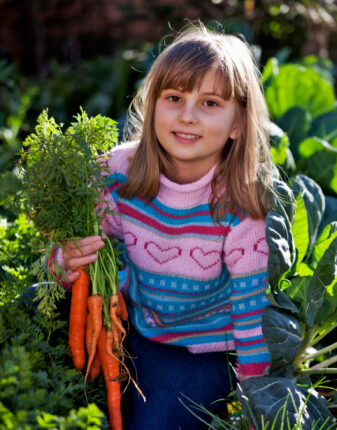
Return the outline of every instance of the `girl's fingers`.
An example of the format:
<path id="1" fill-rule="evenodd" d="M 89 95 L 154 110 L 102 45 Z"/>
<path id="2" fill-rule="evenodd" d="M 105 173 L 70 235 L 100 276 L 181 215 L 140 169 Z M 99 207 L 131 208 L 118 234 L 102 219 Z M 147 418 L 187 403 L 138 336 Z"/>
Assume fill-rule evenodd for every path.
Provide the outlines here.
<path id="1" fill-rule="evenodd" d="M 72 272 L 71 270 L 69 270 L 66 272 L 66 276 L 65 278 L 66 282 L 72 283 L 73 282 L 79 277 L 79 273 L 75 271 L 76 272 Z"/>
<path id="2" fill-rule="evenodd" d="M 100 249 L 104 247 L 104 243 L 102 240 L 98 240 L 94 242 L 77 248 L 67 248 L 66 247 L 62 254 L 65 254 L 71 258 L 76 258 L 89 255 L 94 253 Z"/>
<path id="3" fill-rule="evenodd" d="M 94 246 L 95 243 L 103 243 L 104 246 L 104 244 L 103 239 L 104 241 L 104 237 L 96 235 L 95 236 L 91 236 L 81 239 L 74 241 L 65 242 L 63 248 L 66 249 L 71 249 L 78 250 L 88 246 Z"/>
<path id="4" fill-rule="evenodd" d="M 85 266 L 91 263 L 97 259 L 97 258 L 96 254 L 91 254 L 82 257 L 76 258 L 72 258 L 65 260 L 65 268 L 66 270 L 71 269 L 69 270 L 73 271 L 83 266 Z"/>

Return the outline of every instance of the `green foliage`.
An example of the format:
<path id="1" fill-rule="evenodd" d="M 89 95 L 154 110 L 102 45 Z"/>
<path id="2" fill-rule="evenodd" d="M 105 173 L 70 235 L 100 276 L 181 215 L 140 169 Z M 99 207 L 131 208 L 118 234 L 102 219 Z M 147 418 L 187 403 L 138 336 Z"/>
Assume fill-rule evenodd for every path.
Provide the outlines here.
<path id="1" fill-rule="evenodd" d="M 289 430 L 294 429 L 313 430 L 311 429 L 329 430 L 333 430 L 336 425 L 334 418 L 327 408 L 325 399 L 314 390 L 298 385 L 290 378 L 270 377 L 267 378 L 255 377 L 242 382 L 237 391 L 239 399 L 247 416 L 251 418 L 255 429 L 260 430 L 271 428 Z"/>
<path id="2" fill-rule="evenodd" d="M 270 424 L 274 422 L 275 428 L 295 428 L 296 424 L 302 426 L 297 428 L 310 429 L 314 428 L 329 429 L 335 428 L 336 423 L 329 410 L 325 399 L 312 389 L 310 379 L 306 379 L 304 384 L 300 382 L 305 377 L 316 374 L 337 373 L 337 369 L 330 366 L 337 361 L 336 356 L 313 365 L 312 361 L 322 355 L 331 353 L 337 349 L 337 343 L 316 349 L 318 343 L 337 326 L 337 227 L 335 222 L 330 223 L 321 231 L 320 226 L 324 210 L 324 195 L 316 182 L 303 175 L 298 175 L 290 180 L 288 191 L 282 182 L 275 181 L 278 193 L 275 197 L 273 210 L 268 213 L 266 223 L 266 236 L 269 249 L 268 272 L 270 287 L 270 300 L 272 304 L 265 309 L 262 319 L 262 330 L 271 358 L 271 364 L 264 377 L 251 378 L 241 383 L 237 391 L 238 398 L 242 403 L 246 415 L 250 417 L 256 428 L 261 429 L 261 417 Z M 294 195 L 295 217 L 289 209 L 289 196 Z"/>
<path id="3" fill-rule="evenodd" d="M 36 280 L 35 276 L 30 271 L 30 266 L 39 256 L 32 251 L 34 241 L 36 236 L 36 232 L 32 225 L 22 213 L 14 222 L 7 222 L 5 218 L 0 218 L 0 259 L 1 263 L 0 268 L 0 304 L 4 302 L 12 300 L 15 296 L 21 293 L 24 289 L 33 284 Z"/>
<path id="4" fill-rule="evenodd" d="M 39 117 L 35 132 L 28 136 L 23 144 L 29 149 L 21 153 L 21 169 L 22 184 L 19 195 L 25 211 L 33 222 L 36 228 L 40 232 L 50 241 L 58 243 L 67 239 L 79 237 L 84 237 L 98 233 L 99 215 L 95 209 L 104 181 L 102 174 L 102 167 L 97 158 L 99 152 L 106 152 L 116 143 L 117 135 L 115 122 L 109 118 L 98 116 L 90 119 L 84 111 L 76 117 L 76 121 L 64 132 L 53 118 L 49 118 L 45 110 Z"/>
<path id="5" fill-rule="evenodd" d="M 321 187 L 324 193 L 335 195 L 337 191 L 337 126 L 336 99 L 333 86 L 332 63 L 325 59 L 310 56 L 295 64 L 279 64 L 276 58 L 269 59 L 265 67 L 262 80 L 265 87 L 265 95 L 267 104 L 274 121 L 282 130 L 285 135 L 278 131 L 276 140 L 271 132 L 271 151 L 274 162 L 283 170 L 285 178 L 297 173 L 303 173 L 316 181 Z M 270 125 L 271 130 L 275 132 L 275 125 Z"/>
<path id="6" fill-rule="evenodd" d="M 29 296 L 26 300 L 22 299 L 13 301 L 0 307 L 0 429 L 11 429 L 15 430 L 52 428 L 53 429 L 101 429 L 108 428 L 106 417 L 92 402 L 93 394 L 92 387 L 88 392 L 89 405 L 85 405 L 83 375 L 75 370 L 72 365 L 68 349 L 66 323 L 59 320 L 57 314 L 52 318 L 48 318 L 36 311 L 29 302 Z M 97 403 L 103 404 L 105 395 L 102 384 L 95 387 L 95 396 Z"/>
<path id="7" fill-rule="evenodd" d="M 316 117 L 333 109 L 335 100 L 334 92 L 332 84 L 310 67 L 306 67 L 293 64 L 286 64 L 280 66 L 266 89 L 265 95 L 267 104 L 269 111 L 274 119 L 278 119 L 290 109 L 296 106 L 300 106 L 307 110 L 312 117 Z"/>

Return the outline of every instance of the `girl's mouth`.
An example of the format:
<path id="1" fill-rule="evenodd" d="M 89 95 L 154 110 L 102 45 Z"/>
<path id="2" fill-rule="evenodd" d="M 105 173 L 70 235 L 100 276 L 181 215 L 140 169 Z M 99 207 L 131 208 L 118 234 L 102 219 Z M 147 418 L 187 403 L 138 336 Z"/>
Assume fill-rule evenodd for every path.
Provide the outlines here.
<path id="1" fill-rule="evenodd" d="M 200 138 L 201 136 L 199 135 L 188 133 L 177 132 L 173 132 L 173 135 L 179 139 L 181 141 L 189 142 L 193 142 Z"/>

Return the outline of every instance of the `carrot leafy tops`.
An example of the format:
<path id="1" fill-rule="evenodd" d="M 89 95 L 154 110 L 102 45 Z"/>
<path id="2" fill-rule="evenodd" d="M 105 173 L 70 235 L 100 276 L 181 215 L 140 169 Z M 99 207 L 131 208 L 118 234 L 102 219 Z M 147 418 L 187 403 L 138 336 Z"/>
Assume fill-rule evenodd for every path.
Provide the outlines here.
<path id="1" fill-rule="evenodd" d="M 19 196 L 24 211 L 33 222 L 39 234 L 38 247 L 46 251 L 46 256 L 49 257 L 53 249 L 64 242 L 102 233 L 100 225 L 103 213 L 99 211 L 100 196 L 105 184 L 105 168 L 100 161 L 117 142 L 117 131 L 116 122 L 109 118 L 100 116 L 90 117 L 82 110 L 75 118 L 74 122 L 64 130 L 45 110 L 40 114 L 34 131 L 24 142 L 19 165 L 21 181 Z M 98 254 L 97 261 L 89 265 L 88 270 L 92 283 L 92 294 L 100 294 L 106 303 L 104 310 L 105 319 L 109 320 L 109 299 L 112 294 L 116 294 L 118 282 L 116 260 L 112 242 L 106 238 L 106 245 Z M 57 289 L 56 285 L 44 282 L 40 284 L 37 292 L 40 309 L 46 313 L 51 313 L 55 307 L 55 298 L 62 293 L 62 288 Z M 51 259 L 53 265 L 52 271 L 61 278 L 62 269 Z"/>

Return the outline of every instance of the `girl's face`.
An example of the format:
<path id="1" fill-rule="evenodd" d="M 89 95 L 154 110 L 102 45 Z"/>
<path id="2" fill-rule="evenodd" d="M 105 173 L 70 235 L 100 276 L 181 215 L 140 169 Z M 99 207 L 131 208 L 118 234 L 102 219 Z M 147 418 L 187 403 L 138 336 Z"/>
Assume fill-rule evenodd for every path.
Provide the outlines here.
<path id="1" fill-rule="evenodd" d="M 156 135 L 160 144 L 170 156 L 173 163 L 172 171 L 167 172 L 169 177 L 173 180 L 180 183 L 188 183 L 198 180 L 205 174 L 218 162 L 221 153 L 228 139 L 237 137 L 235 125 L 237 106 L 236 101 L 223 99 L 219 90 L 216 85 L 216 73 L 210 69 L 202 80 L 200 88 L 196 88 L 191 92 L 184 92 L 178 89 L 164 89 L 156 101 L 154 123 Z"/>

